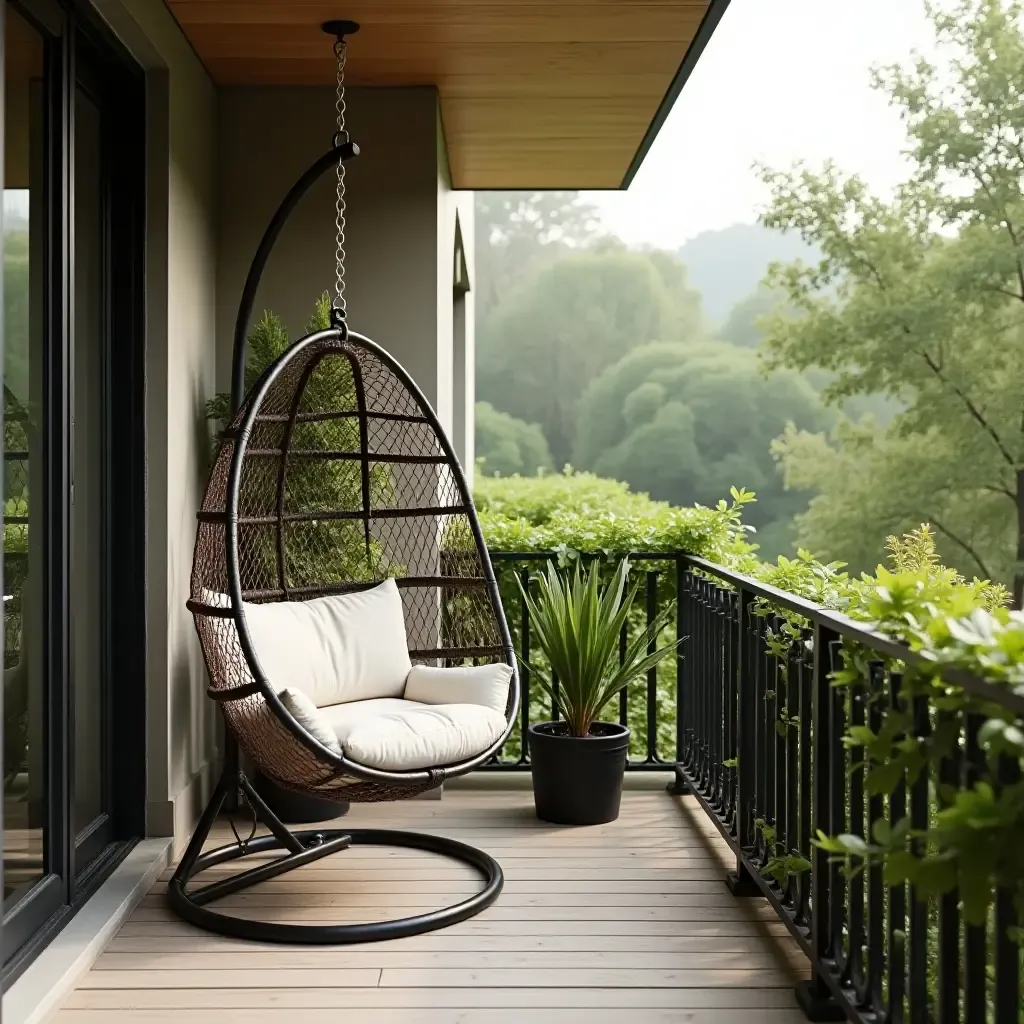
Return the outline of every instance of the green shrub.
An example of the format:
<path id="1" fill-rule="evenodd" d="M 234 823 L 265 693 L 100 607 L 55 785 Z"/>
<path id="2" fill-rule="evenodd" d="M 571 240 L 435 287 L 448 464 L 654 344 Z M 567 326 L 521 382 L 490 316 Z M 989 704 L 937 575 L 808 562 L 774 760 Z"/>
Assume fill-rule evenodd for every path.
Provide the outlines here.
<path id="1" fill-rule="evenodd" d="M 676 507 L 630 491 L 626 484 L 567 469 L 561 474 L 531 478 L 478 478 L 474 495 L 487 546 L 500 551 L 536 552 L 551 551 L 558 553 L 563 563 L 574 558 L 577 552 L 597 552 L 611 557 L 635 551 L 671 551 L 680 550 L 732 566 L 750 568 L 755 564 L 748 528 L 742 524 L 742 507 L 755 499 L 750 493 L 733 489 L 731 504 L 721 500 L 714 509 L 700 506 Z"/>

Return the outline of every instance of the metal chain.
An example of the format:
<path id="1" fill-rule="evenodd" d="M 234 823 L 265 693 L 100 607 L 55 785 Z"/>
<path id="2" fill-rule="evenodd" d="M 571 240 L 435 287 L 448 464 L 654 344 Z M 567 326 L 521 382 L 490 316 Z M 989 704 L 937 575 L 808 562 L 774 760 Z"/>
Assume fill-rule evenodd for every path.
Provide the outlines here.
<path id="1" fill-rule="evenodd" d="M 346 317 L 347 310 L 345 294 L 345 229 L 346 225 L 345 174 L 344 161 L 339 158 L 337 166 L 336 201 L 336 267 L 335 300 L 334 306 L 342 318 Z M 338 38 L 333 46 L 337 64 L 336 111 L 337 130 L 334 141 L 336 147 L 349 140 L 345 125 L 346 104 L 345 95 L 344 78 L 347 55 L 347 44 L 343 38 Z"/>

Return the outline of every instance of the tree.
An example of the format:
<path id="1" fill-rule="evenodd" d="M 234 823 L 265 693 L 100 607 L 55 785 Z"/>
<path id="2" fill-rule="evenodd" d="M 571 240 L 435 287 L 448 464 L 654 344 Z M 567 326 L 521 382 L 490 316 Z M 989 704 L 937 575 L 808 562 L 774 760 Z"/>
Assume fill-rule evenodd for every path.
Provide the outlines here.
<path id="1" fill-rule="evenodd" d="M 643 249 L 643 253 L 656 269 L 664 284 L 674 308 L 674 320 L 667 328 L 666 340 L 694 339 L 704 336 L 707 330 L 704 319 L 701 293 L 691 286 L 688 271 L 684 263 L 672 253 L 656 249 Z"/>
<path id="2" fill-rule="evenodd" d="M 784 298 L 770 288 L 763 286 L 735 306 L 718 335 L 721 339 L 742 348 L 758 349 L 764 337 L 765 321 L 772 313 L 788 312 L 791 317 L 794 311 L 783 307 Z M 869 415 L 879 424 L 887 425 L 904 406 L 898 399 L 884 394 L 870 393 L 855 395 L 843 401 L 839 407 L 844 415 L 855 422 Z M 814 389 L 820 392 L 828 386 L 834 375 L 819 368 L 811 367 L 804 374 Z M 873 560 L 868 568 L 873 569 L 877 563 Z"/>
<path id="3" fill-rule="evenodd" d="M 773 195 L 764 222 L 771 227 L 797 231 L 823 254 L 817 264 L 774 267 L 769 283 L 784 290 L 797 316 L 774 316 L 765 342 L 768 367 L 822 368 L 833 375 L 823 395 L 833 403 L 878 391 L 906 404 L 886 430 L 868 433 L 844 427 L 827 444 L 790 434 L 776 448 L 788 479 L 823 491 L 801 523 L 802 538 L 828 544 L 820 553 L 839 557 L 847 550 L 881 550 L 885 536 L 928 520 L 939 533 L 943 558 L 951 565 L 1005 580 L 1015 575 L 1018 601 L 1024 588 L 1018 565 L 1024 558 L 1024 96 L 1024 36 L 1018 0 L 959 0 L 951 10 L 928 9 L 937 38 L 950 56 L 943 68 L 919 58 L 909 68 L 891 67 L 876 71 L 873 81 L 901 111 L 908 128 L 910 175 L 891 200 L 875 198 L 858 177 L 845 175 L 830 163 L 817 173 L 800 166 L 788 172 L 763 171 Z"/>
<path id="4" fill-rule="evenodd" d="M 600 235 L 600 219 L 595 205 L 582 199 L 576 191 L 548 191 L 498 192 L 476 192 L 475 199 L 475 272 L 476 314 L 478 324 L 482 324 L 505 295 L 534 271 L 569 251 L 583 247 Z"/>
<path id="5" fill-rule="evenodd" d="M 758 527 L 789 519 L 806 505 L 807 495 L 794 490 L 787 493 L 772 458 L 770 443 L 791 422 L 808 431 L 826 428 L 829 418 L 812 387 L 799 374 L 783 371 L 764 378 L 750 354 L 719 342 L 696 345 L 657 344 L 640 347 L 606 370 L 590 386 L 581 401 L 574 464 L 599 475 L 626 481 L 631 488 L 677 505 L 712 505 L 735 485 L 757 492 L 758 501 L 748 518 Z"/>
<path id="6" fill-rule="evenodd" d="M 699 310 L 686 312 L 686 301 L 697 304 L 697 294 L 666 287 L 665 274 L 647 254 L 611 249 L 570 255 L 542 269 L 507 297 L 481 330 L 478 343 L 478 396 L 517 418 L 540 425 L 548 441 L 557 467 L 564 465 L 571 455 L 578 397 L 593 378 L 630 348 L 660 340 L 680 340 L 681 323 L 699 318 Z"/>
<path id="7" fill-rule="evenodd" d="M 475 409 L 476 452 L 480 465 L 478 472 L 488 476 L 535 476 L 540 471 L 553 469 L 553 462 L 547 442 L 539 426 L 530 424 L 497 410 L 488 402 L 477 402 Z"/>
<path id="8" fill-rule="evenodd" d="M 733 306 L 718 335 L 722 340 L 742 348 L 757 349 L 763 337 L 763 319 L 777 310 L 782 297 L 771 289 L 762 286 Z"/>
<path id="9" fill-rule="evenodd" d="M 942 547 L 957 554 L 959 562 L 985 578 L 1009 577 L 1011 566 L 993 560 L 994 552 L 1012 552 L 1013 529 L 1003 507 L 1005 500 L 999 495 L 958 486 L 956 470 L 970 471 L 955 449 L 954 439 L 938 430 L 905 433 L 880 429 L 870 419 L 856 424 L 844 418 L 837 423 L 831 437 L 790 429 L 773 444 L 773 451 L 780 460 L 787 486 L 818 492 L 798 519 L 798 538 L 803 547 L 840 556 L 854 572 L 871 572 L 879 564 L 887 530 L 896 536 L 911 523 L 928 523 L 945 543 Z"/>

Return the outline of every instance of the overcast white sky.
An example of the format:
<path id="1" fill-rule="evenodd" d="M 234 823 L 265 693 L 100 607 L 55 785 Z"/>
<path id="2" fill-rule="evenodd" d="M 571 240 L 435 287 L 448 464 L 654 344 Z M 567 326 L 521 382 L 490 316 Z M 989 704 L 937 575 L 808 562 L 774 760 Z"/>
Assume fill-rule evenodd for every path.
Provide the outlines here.
<path id="1" fill-rule="evenodd" d="M 754 220 L 765 196 L 750 167 L 757 159 L 782 168 L 801 158 L 817 164 L 831 156 L 846 170 L 857 171 L 880 190 L 900 179 L 905 134 L 897 114 L 869 85 L 869 69 L 876 63 L 906 62 L 913 49 L 934 54 L 931 30 L 924 16 L 922 0 L 733 0 L 628 192 L 586 193 L 601 206 L 607 227 L 631 244 L 648 243 L 673 249 L 701 231 Z"/>

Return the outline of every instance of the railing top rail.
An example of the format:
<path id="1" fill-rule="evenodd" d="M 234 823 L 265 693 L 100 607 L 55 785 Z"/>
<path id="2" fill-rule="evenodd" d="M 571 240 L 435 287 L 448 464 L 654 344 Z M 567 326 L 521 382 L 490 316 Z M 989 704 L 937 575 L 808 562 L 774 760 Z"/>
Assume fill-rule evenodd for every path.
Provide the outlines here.
<path id="1" fill-rule="evenodd" d="M 610 557 L 619 558 L 625 557 L 631 560 L 638 560 L 651 561 L 655 560 L 674 561 L 681 556 L 677 553 L 661 551 L 655 552 L 633 551 L 609 556 L 603 552 L 578 552 L 580 559 L 594 559 Z M 558 557 L 559 552 L 554 550 L 521 552 L 489 550 L 492 560 L 507 561 L 550 560 Z"/>
<path id="2" fill-rule="evenodd" d="M 637 560 L 678 560 L 691 568 L 707 573 L 738 590 L 742 590 L 797 614 L 817 626 L 831 631 L 844 638 L 864 645 L 879 653 L 916 665 L 931 664 L 928 660 L 902 643 L 872 629 L 840 612 L 824 609 L 810 601 L 704 559 L 681 552 L 655 552 L 633 551 L 624 556 Z M 1020 715 L 1024 715 L 1024 695 L 1004 686 L 991 683 L 962 670 L 944 668 L 936 672 L 943 681 L 961 688 L 971 695 L 1000 705 Z M 558 556 L 558 551 L 509 552 L 492 550 L 491 556 L 494 561 L 516 561 L 549 560 Z M 606 557 L 603 552 L 580 552 L 580 557 L 586 559 Z"/>

